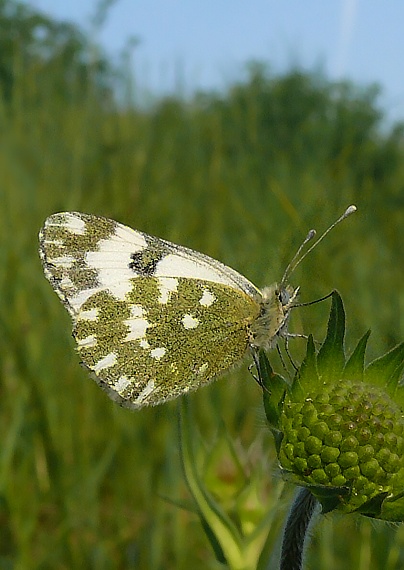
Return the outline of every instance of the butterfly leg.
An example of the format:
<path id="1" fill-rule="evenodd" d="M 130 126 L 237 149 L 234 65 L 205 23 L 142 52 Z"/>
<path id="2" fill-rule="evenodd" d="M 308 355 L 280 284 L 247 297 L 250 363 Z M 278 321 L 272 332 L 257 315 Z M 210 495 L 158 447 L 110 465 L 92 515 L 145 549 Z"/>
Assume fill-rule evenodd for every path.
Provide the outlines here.
<path id="1" fill-rule="evenodd" d="M 284 341 L 285 351 L 292 366 L 295 370 L 296 371 L 298 371 L 298 368 L 293 359 L 290 353 L 289 348 L 289 338 L 303 337 L 304 339 L 305 335 L 296 334 L 288 333 Z"/>
<path id="2" fill-rule="evenodd" d="M 263 384 L 260 373 L 259 359 L 258 355 L 258 351 L 255 347 L 251 347 L 251 351 L 253 359 L 254 362 L 248 366 L 248 370 L 251 375 L 258 385 L 262 388 L 264 387 Z M 257 376 L 253 371 L 254 366 L 257 372 Z"/>
<path id="3" fill-rule="evenodd" d="M 248 367 L 248 371 L 256 382 L 261 386 L 261 383 L 259 377 L 253 372 L 253 368 L 256 367 L 255 361 L 254 363 L 251 363 Z"/>
<path id="4" fill-rule="evenodd" d="M 288 332 L 286 336 L 290 338 L 302 338 L 306 340 L 308 339 L 308 335 L 301 334 L 297 333 L 290 333 Z M 319 345 L 323 343 L 322 342 L 315 339 L 313 339 L 315 344 Z"/>
<path id="5" fill-rule="evenodd" d="M 290 333 L 288 332 L 286 336 L 289 338 L 303 338 L 307 340 L 308 338 L 308 336 L 303 334 L 295 333 Z"/>
<path id="6" fill-rule="evenodd" d="M 277 352 L 281 362 L 282 366 L 286 373 L 288 370 L 285 362 L 281 351 L 280 348 L 279 344 L 277 341 L 276 348 Z M 285 340 L 285 344 L 286 346 L 286 342 Z"/>
<path id="7" fill-rule="evenodd" d="M 270 392 L 263 382 L 261 375 L 261 370 L 259 360 L 259 351 L 256 347 L 251 347 L 252 356 L 254 361 L 255 362 L 248 367 L 249 371 L 257 383 L 262 389 L 263 390 L 269 393 L 271 393 Z M 255 375 L 252 371 L 253 366 L 255 366 L 258 375 Z"/>

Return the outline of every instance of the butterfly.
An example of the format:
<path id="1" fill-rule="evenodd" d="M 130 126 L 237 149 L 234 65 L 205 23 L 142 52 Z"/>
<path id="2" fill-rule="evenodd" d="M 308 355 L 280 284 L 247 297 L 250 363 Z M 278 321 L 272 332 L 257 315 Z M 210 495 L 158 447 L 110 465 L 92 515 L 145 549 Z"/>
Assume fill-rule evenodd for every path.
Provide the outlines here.
<path id="1" fill-rule="evenodd" d="M 309 251 L 340 221 L 357 209 L 351 206 L 315 243 L 301 258 L 297 259 L 303 247 L 316 233 L 312 229 L 287 268 L 281 282 L 260 290 L 241 274 L 207 255 L 127 227 L 115 221 L 95 215 L 76 212 L 55 213 L 47 218 L 39 234 L 40 254 L 45 275 L 72 317 L 73 334 L 82 363 L 111 398 L 123 406 L 136 409 L 149 405 L 159 404 L 205 385 L 241 361 L 247 353 L 272 348 L 280 337 L 288 338 L 288 323 L 291 309 L 295 306 L 298 290 L 285 283 L 291 272 Z"/>

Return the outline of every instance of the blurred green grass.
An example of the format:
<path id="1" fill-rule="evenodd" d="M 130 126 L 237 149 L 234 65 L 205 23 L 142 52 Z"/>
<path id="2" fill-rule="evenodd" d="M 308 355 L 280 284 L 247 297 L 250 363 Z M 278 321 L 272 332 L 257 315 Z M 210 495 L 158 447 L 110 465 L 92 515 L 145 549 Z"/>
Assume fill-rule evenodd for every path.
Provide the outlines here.
<path id="1" fill-rule="evenodd" d="M 404 338 L 403 247 L 404 195 L 403 127 L 385 127 L 374 89 L 361 90 L 350 84 L 332 85 L 323 78 L 294 70 L 282 77 L 272 77 L 262 66 L 252 66 L 247 78 L 224 93 L 199 93 L 189 100 L 173 97 L 159 100 L 147 108 L 138 108 L 128 100 L 118 102 L 95 82 L 83 83 L 81 74 L 72 73 L 61 88 L 60 77 L 66 73 L 65 62 L 56 60 L 45 68 L 15 56 L 12 91 L 0 99 L 0 271 L 1 377 L 0 520 L 4 539 L 0 540 L 0 568 L 42 569 L 69 568 L 126 569 L 217 568 L 197 519 L 161 498 L 187 499 L 179 458 L 176 402 L 132 414 L 110 402 L 80 367 L 70 332 L 70 319 L 43 276 L 37 250 L 37 234 L 45 218 L 55 211 L 76 210 L 105 215 L 131 226 L 207 253 L 240 271 L 260 287 L 277 280 L 309 228 L 324 229 L 353 202 L 359 212 L 332 233 L 292 276 L 293 285 L 301 284 L 301 299 L 307 302 L 338 288 L 344 299 L 349 319 L 347 344 L 371 326 L 370 356 L 381 352 Z M 362 521 L 326 517 L 316 528 L 309 558 L 312 568 L 401 568 L 403 530 Z M 262 436 L 271 445 L 263 430 L 260 395 L 245 366 L 192 396 L 199 429 L 209 440 L 223 421 L 229 435 L 247 445 Z M 321 340 L 329 307 L 319 305 L 294 312 L 291 330 L 312 332 Z M 269 450 L 269 479 L 275 467 Z"/>

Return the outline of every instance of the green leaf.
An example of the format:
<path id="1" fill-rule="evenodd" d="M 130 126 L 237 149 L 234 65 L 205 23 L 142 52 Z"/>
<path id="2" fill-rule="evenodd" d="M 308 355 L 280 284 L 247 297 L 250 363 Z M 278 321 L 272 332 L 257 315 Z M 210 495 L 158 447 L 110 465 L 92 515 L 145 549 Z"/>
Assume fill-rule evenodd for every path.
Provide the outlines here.
<path id="1" fill-rule="evenodd" d="M 213 531 L 211 527 L 201 513 L 200 518 L 201 524 L 212 548 L 216 557 L 216 560 L 220 563 L 225 565 L 227 562 L 226 558 L 223 552 L 222 548 Z"/>
<path id="2" fill-rule="evenodd" d="M 381 513 L 383 504 L 386 498 L 390 494 L 387 492 L 383 492 L 370 499 L 360 506 L 355 512 L 374 518 L 379 518 Z"/>
<path id="3" fill-rule="evenodd" d="M 243 533 L 243 524 L 238 528 L 233 521 L 209 492 L 199 476 L 194 455 L 195 443 L 195 431 L 193 419 L 189 407 L 189 403 L 186 398 L 182 398 L 180 405 L 180 423 L 181 453 L 186 481 L 195 501 L 199 518 L 213 548 L 219 562 L 225 562 L 228 570 L 257 570 L 257 566 L 263 550 L 270 539 L 270 535 L 274 532 L 274 525 L 276 509 L 270 509 L 257 525 L 253 531 Z M 251 514 L 247 505 L 247 512 Z"/>
<path id="4" fill-rule="evenodd" d="M 375 385 L 380 386 L 387 390 L 390 395 L 394 396 L 396 392 L 398 383 L 401 377 L 402 372 L 404 368 L 404 341 L 386 354 L 369 364 L 365 371 L 365 380 Z"/>
<path id="5" fill-rule="evenodd" d="M 385 499 L 381 506 L 381 513 L 378 518 L 389 521 L 402 522 L 404 521 L 404 491 L 399 493 Z"/>
<path id="6" fill-rule="evenodd" d="M 399 381 L 396 391 L 394 395 L 394 398 L 396 402 L 401 408 L 402 409 L 404 409 L 404 386 L 401 384 L 403 383 Z"/>
<path id="7" fill-rule="evenodd" d="M 358 343 L 355 349 L 348 360 L 345 366 L 343 373 L 343 378 L 351 380 L 363 381 L 364 377 L 365 354 L 368 340 L 370 335 L 371 330 L 368 330 L 363 336 Z"/>
<path id="8" fill-rule="evenodd" d="M 193 422 L 187 398 L 182 398 L 180 405 L 180 430 L 181 456 L 185 478 L 191 493 L 197 505 L 200 518 L 206 533 L 215 551 L 219 557 L 219 561 L 226 560 L 230 568 L 238 568 L 238 563 L 243 557 L 243 552 L 241 536 L 234 524 L 209 493 L 198 476 L 195 459 L 193 451 L 194 435 Z"/>
<path id="9" fill-rule="evenodd" d="M 263 400 L 265 413 L 269 424 L 274 433 L 279 430 L 279 419 L 286 391 L 289 386 L 285 379 L 274 372 L 264 351 L 260 350 L 258 355 L 257 370 L 260 382 L 263 388 Z"/>
<path id="10" fill-rule="evenodd" d="M 282 474 L 285 480 L 298 486 L 307 488 L 317 498 L 321 505 L 323 514 L 330 512 L 338 507 L 341 501 L 341 497 L 349 495 L 351 491 L 350 487 L 344 486 L 337 487 L 329 485 L 312 484 L 304 482 L 293 472 L 281 469 Z"/>
<path id="11" fill-rule="evenodd" d="M 404 522 L 404 497 L 401 497 L 397 500 L 393 500 L 387 499 L 382 503 L 381 508 L 381 515 L 377 518 L 384 520 L 392 522 Z"/>
<path id="12" fill-rule="evenodd" d="M 318 371 L 320 378 L 326 377 L 329 382 L 338 380 L 340 376 L 345 363 L 344 343 L 345 327 L 345 313 L 342 299 L 337 291 L 333 291 L 332 296 L 332 303 L 328 325 L 327 334 L 318 354 L 317 361 Z"/>
<path id="13" fill-rule="evenodd" d="M 341 497 L 349 495 L 351 491 L 347 486 L 340 487 L 317 485 L 308 485 L 308 487 L 314 496 L 317 498 L 321 505 L 322 509 L 322 514 L 325 514 L 334 510 L 341 504 Z"/>
<path id="14" fill-rule="evenodd" d="M 292 397 L 299 399 L 302 401 L 310 390 L 317 387 L 320 382 L 317 369 L 317 363 L 316 352 L 313 337 L 310 333 L 307 342 L 307 346 L 306 355 L 294 380 L 292 385 L 291 392 Z"/>

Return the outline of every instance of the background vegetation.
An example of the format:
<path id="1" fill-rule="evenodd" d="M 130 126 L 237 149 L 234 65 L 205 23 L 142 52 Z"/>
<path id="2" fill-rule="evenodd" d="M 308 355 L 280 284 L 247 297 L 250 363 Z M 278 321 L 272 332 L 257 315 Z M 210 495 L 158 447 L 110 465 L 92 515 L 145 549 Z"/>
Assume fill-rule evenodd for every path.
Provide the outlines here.
<path id="1" fill-rule="evenodd" d="M 371 326 L 370 358 L 404 339 L 403 243 L 404 199 L 403 125 L 385 125 L 376 87 L 361 89 L 349 83 L 333 84 L 323 77 L 295 70 L 275 77 L 265 65 L 251 64 L 245 79 L 220 93 L 199 93 L 187 100 L 180 97 L 162 98 L 143 108 L 135 107 L 129 69 L 115 70 L 75 27 L 51 21 L 10 0 L 0 0 L 0 434 L 0 568 L 37 569 L 178 569 L 218 568 L 196 516 L 165 499 L 188 502 L 179 456 L 176 402 L 135 413 L 120 409 L 104 395 L 81 368 L 70 336 L 70 319 L 44 278 L 37 252 L 37 233 L 45 218 L 54 211 L 77 210 L 105 215 L 147 232 L 198 249 L 236 268 L 260 287 L 277 280 L 310 226 L 322 230 L 353 202 L 360 211 L 340 227 L 298 268 L 291 281 L 301 285 L 302 300 L 309 301 L 338 287 L 346 304 L 349 334 L 347 345 Z M 275 489 L 281 484 L 276 474 L 271 439 L 265 429 L 259 390 L 244 365 L 213 385 L 191 396 L 197 428 L 207 443 L 202 467 L 215 474 L 213 492 L 224 498 L 228 489 L 241 494 L 238 474 L 262 473 L 259 500 L 265 508 L 276 508 L 281 522 L 286 513 L 290 491 L 285 488 L 285 499 L 274 504 Z M 309 559 L 312 569 L 402 568 L 403 529 L 332 516 L 318 520 Z M 323 336 L 328 306 L 318 305 L 295 312 L 291 329 Z M 231 440 L 242 457 L 243 468 L 226 451 L 216 453 L 222 442 Z M 302 348 L 297 342 L 293 348 L 297 359 Z"/>

